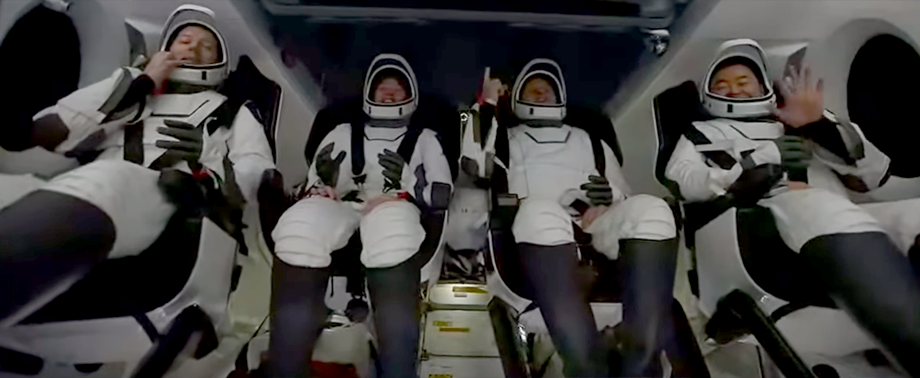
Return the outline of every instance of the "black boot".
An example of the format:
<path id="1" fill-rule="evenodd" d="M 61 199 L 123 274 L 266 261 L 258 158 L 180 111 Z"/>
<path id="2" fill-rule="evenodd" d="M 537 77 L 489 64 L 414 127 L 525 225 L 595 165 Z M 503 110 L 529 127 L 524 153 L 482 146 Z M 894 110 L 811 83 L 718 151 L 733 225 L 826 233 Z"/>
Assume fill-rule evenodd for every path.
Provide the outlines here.
<path id="1" fill-rule="evenodd" d="M 920 377 L 920 320 L 920 284 L 906 258 L 893 244 L 886 235 L 880 232 L 868 232 L 849 234 L 837 234 L 818 237 L 811 240 L 802 247 L 801 254 L 816 274 L 820 283 L 837 305 L 848 312 L 864 328 L 876 338 L 910 376 Z"/>
<path id="2" fill-rule="evenodd" d="M 408 378 L 417 376 L 416 367 L 420 329 L 420 273 L 421 267 L 418 259 L 414 257 L 392 268 L 380 268 L 366 269 L 367 280 L 378 339 L 381 373 L 380 378 Z"/>
<path id="3" fill-rule="evenodd" d="M 91 204 L 78 198 L 50 191 L 38 190 L 27 195 L 0 212 L 0 321 L 6 318 L 63 281 L 85 275 L 93 266 L 106 259 L 115 242 L 116 232 L 113 222 L 102 210 Z"/>
<path id="4" fill-rule="evenodd" d="M 618 338 L 622 355 L 622 363 L 620 373 L 616 376 L 631 377 L 648 377 L 660 374 L 660 353 L 665 344 L 675 337 L 674 324 L 672 317 L 673 290 L 678 244 L 679 240 L 675 238 L 661 241 L 631 239 L 620 241 L 620 255 L 623 295 L 623 333 Z"/>
<path id="5" fill-rule="evenodd" d="M 328 311 L 324 299 L 331 270 L 327 268 L 305 268 L 290 265 L 274 257 L 272 273 L 271 314 L 270 327 L 271 333 L 269 350 L 268 377 L 284 378 L 308 376 L 309 363 L 314 347 L 323 327 Z"/>
<path id="6" fill-rule="evenodd" d="M 528 293 L 540 309 L 555 346 L 564 362 L 564 374 L 568 377 L 598 377 L 607 376 L 604 361 L 606 353 L 603 347 L 585 291 L 579 287 L 578 266 L 575 243 L 553 246 L 545 246 L 527 243 L 519 243 L 518 247 L 524 270 L 524 274 Z"/>

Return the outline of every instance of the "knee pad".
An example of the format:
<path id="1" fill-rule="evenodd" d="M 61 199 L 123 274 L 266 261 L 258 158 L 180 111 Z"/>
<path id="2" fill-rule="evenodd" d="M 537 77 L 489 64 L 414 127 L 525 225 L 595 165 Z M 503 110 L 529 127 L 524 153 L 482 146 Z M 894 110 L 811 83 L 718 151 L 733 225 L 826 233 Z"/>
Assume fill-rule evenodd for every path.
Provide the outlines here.
<path id="1" fill-rule="evenodd" d="M 360 226 L 362 246 L 361 261 L 368 268 L 386 268 L 395 266 L 407 260 L 416 254 L 426 234 L 421 224 L 420 210 L 413 204 L 407 201 L 392 201 L 380 204 L 361 219 Z"/>
<path id="2" fill-rule="evenodd" d="M 283 261 L 291 265 L 312 268 L 321 268 L 328 267 L 331 263 L 331 252 L 344 247 L 355 230 L 358 220 L 358 214 L 353 210 L 346 207 L 340 202 L 324 197 L 307 197 L 298 202 L 282 214 L 271 236 L 275 243 L 275 254 Z"/>
<path id="3" fill-rule="evenodd" d="M 546 246 L 555 246 L 574 242 L 574 234 L 571 217 L 565 209 L 555 201 L 527 199 L 522 202 L 515 218 L 512 228 L 513 234 L 517 243 L 528 243 Z"/>

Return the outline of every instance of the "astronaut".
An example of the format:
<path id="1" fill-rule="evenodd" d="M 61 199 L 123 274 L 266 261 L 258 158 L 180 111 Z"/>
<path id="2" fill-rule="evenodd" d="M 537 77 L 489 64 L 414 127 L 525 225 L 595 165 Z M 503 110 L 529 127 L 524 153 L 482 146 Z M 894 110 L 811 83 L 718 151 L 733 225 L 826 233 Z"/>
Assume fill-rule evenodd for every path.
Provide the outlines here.
<path id="1" fill-rule="evenodd" d="M 666 177 L 678 183 L 681 194 L 688 203 L 714 200 L 743 205 L 760 205 L 772 210 L 780 236 L 787 246 L 800 254 L 813 271 L 821 285 L 839 307 L 846 310 L 884 345 L 888 347 L 899 363 L 913 376 L 920 376 L 920 366 L 915 358 L 920 352 L 920 284 L 905 255 L 920 229 L 920 200 L 858 206 L 847 200 L 846 189 L 863 192 L 879 187 L 888 179 L 889 158 L 867 140 L 858 126 L 824 110 L 821 80 L 812 85 L 809 67 L 791 67 L 778 86 L 783 102 L 782 107 L 775 107 L 776 97 L 768 81 L 763 49 L 753 40 L 737 39 L 723 44 L 700 86 L 702 103 L 713 119 L 693 123 L 693 127 L 681 137 L 666 168 Z"/>
<path id="2" fill-rule="evenodd" d="M 223 214 L 240 214 L 244 202 L 254 203 L 262 171 L 274 167 L 272 154 L 261 124 L 243 102 L 216 92 L 229 75 L 229 52 L 210 9 L 194 5 L 179 6 L 164 25 L 158 50 L 144 70 L 126 67 L 116 70 L 111 77 L 73 92 L 33 117 L 32 131 L 26 140 L 6 141 L 22 150 L 36 146 L 80 160 L 84 165 L 56 177 L 33 189 L 0 212 L 0 286 L 9 289 L 52 284 L 55 274 L 62 274 L 73 266 L 139 254 L 157 239 L 174 213 L 178 211 L 212 211 L 211 205 L 221 204 Z M 5 295 L 0 304 L 0 319 L 29 299 L 23 294 Z M 227 216 L 221 225 L 232 234 L 237 234 L 242 223 L 239 217 Z"/>
<path id="3" fill-rule="evenodd" d="M 419 250 L 426 233 L 421 223 L 429 210 L 446 208 L 452 189 L 451 170 L 435 132 L 409 124 L 410 118 L 418 106 L 418 86 L 414 72 L 403 57 L 393 54 L 381 54 L 375 58 L 368 69 L 364 86 L 364 112 L 369 119 L 339 125 L 323 138 L 309 171 L 307 185 L 308 195 L 282 214 L 271 236 L 275 245 L 271 307 L 270 375 L 281 377 L 302 376 L 327 314 L 324 298 L 330 273 L 331 253 L 346 246 L 350 237 L 359 229 L 362 248 L 360 259 L 367 269 L 367 282 L 374 314 L 383 377 L 415 377 L 419 335 L 420 277 L 421 263 L 413 257 Z"/>
<path id="4" fill-rule="evenodd" d="M 522 124 L 508 128 L 508 161 L 502 162 L 500 148 L 496 147 L 496 164 L 507 167 L 508 192 L 521 200 L 511 228 L 522 260 L 527 288 L 541 311 L 557 349 L 564 360 L 566 376 L 590 377 L 607 376 L 606 351 L 600 342 L 593 315 L 585 294 L 578 285 L 575 226 L 592 235 L 593 247 L 611 259 L 621 259 L 625 280 L 623 334 L 618 336 L 623 343 L 624 356 L 620 372 L 611 372 L 613 376 L 653 376 L 655 357 L 660 350 L 660 340 L 666 339 L 669 319 L 678 244 L 674 217 L 668 205 L 661 199 L 647 195 L 632 195 L 612 149 L 603 141 L 594 141 L 585 130 L 565 124 L 567 92 L 561 70 L 553 60 L 535 59 L 526 65 L 517 77 L 511 93 L 511 109 Z M 494 108 L 499 104 L 500 81 L 493 80 L 485 85 L 479 114 L 501 115 L 503 110 Z M 604 168 L 600 170 L 595 156 L 603 156 Z M 492 120 L 481 120 L 480 125 L 490 125 Z"/>

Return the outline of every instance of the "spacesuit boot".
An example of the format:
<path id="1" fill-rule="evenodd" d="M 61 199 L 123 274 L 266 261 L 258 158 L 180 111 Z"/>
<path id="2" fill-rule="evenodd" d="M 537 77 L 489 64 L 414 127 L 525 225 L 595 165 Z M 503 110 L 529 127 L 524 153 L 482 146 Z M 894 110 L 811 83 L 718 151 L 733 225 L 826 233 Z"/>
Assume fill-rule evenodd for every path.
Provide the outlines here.
<path id="1" fill-rule="evenodd" d="M 633 239 L 620 241 L 623 287 L 623 315 L 622 334 L 617 337 L 622 356 L 620 372 L 614 376 L 633 377 L 645 377 L 661 375 L 659 357 L 662 349 L 667 342 L 675 337 L 674 323 L 670 318 L 672 314 L 673 290 L 678 244 L 678 238 L 660 241 Z"/>
<path id="2" fill-rule="evenodd" d="M 293 377 L 306 377 L 312 352 L 321 333 L 328 311 L 324 301 L 327 286 L 331 273 L 329 268 L 307 268 L 290 265 L 277 258 L 273 261 L 270 328 L 272 332 L 269 348 L 268 377 L 288 378 Z"/>
<path id="3" fill-rule="evenodd" d="M 812 239 L 802 247 L 801 254 L 811 266 L 823 287 L 838 306 L 846 311 L 876 338 L 910 376 L 920 377 L 920 361 L 916 358 L 920 353 L 920 283 L 907 261 L 884 233 L 877 232 L 826 235 Z"/>
<path id="4" fill-rule="evenodd" d="M 578 285 L 576 245 L 572 243 L 555 246 L 545 246 L 519 242 L 518 246 L 523 265 L 527 289 L 539 308 L 555 345 L 564 362 L 564 374 L 568 377 L 600 377 L 607 376 L 604 360 L 606 352 L 602 346 L 601 339 L 595 325 L 595 321 L 585 293 Z"/>
<path id="5" fill-rule="evenodd" d="M 416 366 L 420 329 L 420 266 L 417 258 L 414 257 L 398 265 L 388 268 L 367 268 L 367 281 L 378 340 L 381 372 L 381 378 L 400 378 L 417 377 Z"/>
<path id="6" fill-rule="evenodd" d="M 107 259 L 115 241 L 116 231 L 114 223 L 102 210 L 87 202 L 74 197 L 50 191 L 38 190 L 27 195 L 0 212 L 0 287 L 4 291 L 0 297 L 0 321 L 63 281 L 84 275 L 96 264 Z"/>

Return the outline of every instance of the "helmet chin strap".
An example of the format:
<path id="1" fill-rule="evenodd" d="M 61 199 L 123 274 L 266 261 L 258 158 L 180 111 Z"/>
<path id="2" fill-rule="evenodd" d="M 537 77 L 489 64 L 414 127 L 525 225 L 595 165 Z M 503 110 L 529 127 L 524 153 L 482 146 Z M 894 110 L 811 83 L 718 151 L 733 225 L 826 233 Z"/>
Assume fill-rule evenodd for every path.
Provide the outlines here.
<path id="1" fill-rule="evenodd" d="M 377 119 L 371 118 L 367 123 L 368 126 L 372 127 L 393 128 L 397 128 L 409 126 L 410 116 L 407 116 L 402 118 L 396 119 Z"/>
<path id="2" fill-rule="evenodd" d="M 529 126 L 534 127 L 562 127 L 563 122 L 559 120 L 525 120 L 524 123 Z"/>

